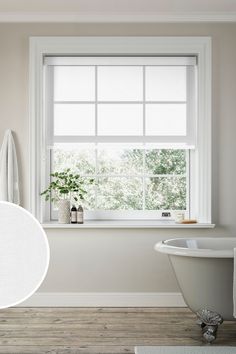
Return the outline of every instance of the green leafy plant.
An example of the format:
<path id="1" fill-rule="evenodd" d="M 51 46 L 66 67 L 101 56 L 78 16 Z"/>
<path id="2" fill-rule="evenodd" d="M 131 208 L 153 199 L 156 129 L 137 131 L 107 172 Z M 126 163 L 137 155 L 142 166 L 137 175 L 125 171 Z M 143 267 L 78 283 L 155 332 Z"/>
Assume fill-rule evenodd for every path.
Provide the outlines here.
<path id="1" fill-rule="evenodd" d="M 69 168 L 62 172 L 55 172 L 50 175 L 53 179 L 46 190 L 43 191 L 40 195 L 44 196 L 46 201 L 51 200 L 53 203 L 61 199 L 72 199 L 76 202 L 79 200 L 84 200 L 84 198 L 87 193 L 84 179 L 78 174 L 72 173 L 70 168 Z M 93 183 L 95 179 L 90 179 L 88 183 Z"/>

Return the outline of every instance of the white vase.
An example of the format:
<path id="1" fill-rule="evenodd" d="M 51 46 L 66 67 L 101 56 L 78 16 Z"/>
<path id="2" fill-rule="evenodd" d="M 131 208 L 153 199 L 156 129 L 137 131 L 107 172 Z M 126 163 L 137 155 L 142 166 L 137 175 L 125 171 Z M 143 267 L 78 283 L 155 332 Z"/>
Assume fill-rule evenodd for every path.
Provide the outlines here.
<path id="1" fill-rule="evenodd" d="M 61 199 L 63 200 L 59 200 L 58 205 L 58 222 L 62 224 L 69 224 L 70 222 L 70 201 L 65 199 Z"/>

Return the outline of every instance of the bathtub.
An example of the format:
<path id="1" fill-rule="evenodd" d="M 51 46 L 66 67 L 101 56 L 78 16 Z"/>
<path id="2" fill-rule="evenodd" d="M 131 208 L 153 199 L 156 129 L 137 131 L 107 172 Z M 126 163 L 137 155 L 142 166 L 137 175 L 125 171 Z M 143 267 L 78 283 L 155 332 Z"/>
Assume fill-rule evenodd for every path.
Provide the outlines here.
<path id="1" fill-rule="evenodd" d="M 172 239 L 160 242 L 155 245 L 155 250 L 162 253 L 167 254 L 170 260 L 178 283 L 183 295 L 185 301 L 189 308 L 199 316 L 199 323 L 203 329 L 205 339 L 210 342 L 215 339 L 218 325 L 225 320 L 236 320 L 233 316 L 233 250 L 236 246 L 236 238 L 212 238 L 182 239 Z M 209 329 L 212 333 L 209 339 Z"/>

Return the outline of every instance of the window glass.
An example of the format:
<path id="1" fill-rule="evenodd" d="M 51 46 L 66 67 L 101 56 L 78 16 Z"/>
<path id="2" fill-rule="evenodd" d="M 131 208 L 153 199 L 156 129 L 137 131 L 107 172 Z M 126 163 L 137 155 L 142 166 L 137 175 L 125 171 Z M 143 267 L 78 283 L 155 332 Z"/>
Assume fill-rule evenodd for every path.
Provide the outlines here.
<path id="1" fill-rule="evenodd" d="M 52 152 L 52 161 L 53 171 L 62 171 L 69 167 L 72 172 L 80 174 L 85 180 L 85 188 L 88 192 L 83 203 L 88 209 L 119 210 L 185 210 L 187 207 L 186 203 L 187 197 L 187 154 L 186 150 L 161 149 L 161 150 L 156 149 L 150 150 L 130 148 L 122 149 L 107 148 L 85 147 L 80 146 L 68 148 L 64 148 L 64 144 L 57 144 Z M 91 178 L 94 179 L 94 184 L 89 183 Z"/>
<path id="2" fill-rule="evenodd" d="M 97 198 L 98 202 L 97 208 L 105 210 L 142 210 L 142 178 L 114 177 L 108 177 L 104 178 L 98 178 L 98 194 Z"/>
<path id="3" fill-rule="evenodd" d="M 122 66 L 102 66 L 98 68 L 98 101 L 138 101 L 143 99 L 143 74 L 142 67 Z"/>
<path id="4" fill-rule="evenodd" d="M 152 136 L 156 135 L 161 136 L 179 136 L 186 135 L 186 104 L 146 104 L 146 135 Z"/>
<path id="5" fill-rule="evenodd" d="M 186 174 L 186 158 L 187 152 L 186 150 L 172 149 L 161 149 L 163 150 L 156 149 L 151 150 L 147 150 L 146 153 L 146 159 L 145 157 L 146 165 L 145 163 L 146 169 L 146 174 L 153 175 L 182 175 Z"/>
<path id="6" fill-rule="evenodd" d="M 56 136 L 60 135 L 63 136 L 71 135 L 69 136 L 82 135 L 95 135 L 95 109 L 94 105 L 90 104 L 54 104 L 54 135 Z"/>
<path id="7" fill-rule="evenodd" d="M 146 179 L 146 210 L 186 210 L 186 177 L 152 177 Z"/>
<path id="8" fill-rule="evenodd" d="M 70 168 L 73 173 L 78 173 L 82 175 L 94 175 L 96 166 L 95 157 L 95 151 L 94 147 L 82 147 L 78 145 L 74 144 L 56 144 L 52 150 L 53 164 L 53 171 L 57 171 L 61 172 L 69 168 Z"/>
<path id="9" fill-rule="evenodd" d="M 141 104 L 98 104 L 98 135 L 112 136 L 121 135 L 126 136 L 139 135 L 143 135 L 143 108 Z"/>
<path id="10" fill-rule="evenodd" d="M 186 66 L 146 66 L 146 101 L 186 101 Z"/>
<path id="11" fill-rule="evenodd" d="M 54 101 L 95 101 L 95 67 L 91 66 L 55 66 L 54 71 Z"/>
<path id="12" fill-rule="evenodd" d="M 109 149 L 98 149 L 98 173 L 101 174 L 135 175 L 143 173 L 143 150 L 137 149 L 123 149 L 111 148 Z"/>

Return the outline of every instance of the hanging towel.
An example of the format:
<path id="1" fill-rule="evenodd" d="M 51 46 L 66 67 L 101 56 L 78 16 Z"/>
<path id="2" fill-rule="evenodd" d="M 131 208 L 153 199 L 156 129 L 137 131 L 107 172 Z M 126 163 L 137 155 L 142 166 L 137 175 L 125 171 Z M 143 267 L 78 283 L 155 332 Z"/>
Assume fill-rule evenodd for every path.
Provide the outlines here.
<path id="1" fill-rule="evenodd" d="M 15 145 L 11 130 L 7 130 L 5 133 L 0 153 L 0 201 L 8 201 L 16 204 L 20 203 L 19 191 L 18 168 L 17 158 Z"/>
<path id="2" fill-rule="evenodd" d="M 233 315 L 236 319 L 236 248 L 234 248 L 234 257 L 233 262 L 234 262 L 233 279 Z"/>

